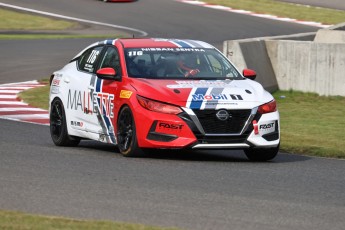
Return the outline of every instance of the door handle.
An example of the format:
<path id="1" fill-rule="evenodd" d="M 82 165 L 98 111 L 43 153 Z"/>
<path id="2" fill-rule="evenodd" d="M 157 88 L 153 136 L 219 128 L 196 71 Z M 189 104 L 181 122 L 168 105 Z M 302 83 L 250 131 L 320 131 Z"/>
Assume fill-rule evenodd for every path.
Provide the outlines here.
<path id="1" fill-rule="evenodd" d="M 70 83 L 70 79 L 66 77 L 64 78 L 64 82 L 69 83 Z"/>

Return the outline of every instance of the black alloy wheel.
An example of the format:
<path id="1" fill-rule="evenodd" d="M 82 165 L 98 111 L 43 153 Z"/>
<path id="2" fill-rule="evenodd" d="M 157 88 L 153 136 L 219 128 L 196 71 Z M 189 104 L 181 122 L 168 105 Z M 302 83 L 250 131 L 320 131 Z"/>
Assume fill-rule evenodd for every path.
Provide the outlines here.
<path id="1" fill-rule="evenodd" d="M 60 99 L 54 99 L 54 100 L 51 105 L 50 114 L 50 133 L 53 141 L 55 145 L 60 146 L 76 146 L 79 144 L 80 140 L 79 138 L 75 138 L 68 135 L 66 120 L 64 108 L 62 103 Z"/>
<path id="2" fill-rule="evenodd" d="M 136 133 L 136 129 L 134 119 L 131 111 L 129 107 L 128 106 L 124 106 L 121 110 L 118 118 L 117 127 L 117 135 L 118 147 L 122 155 L 128 157 L 138 157 L 143 155 L 142 151 L 139 147 L 137 141 Z"/>

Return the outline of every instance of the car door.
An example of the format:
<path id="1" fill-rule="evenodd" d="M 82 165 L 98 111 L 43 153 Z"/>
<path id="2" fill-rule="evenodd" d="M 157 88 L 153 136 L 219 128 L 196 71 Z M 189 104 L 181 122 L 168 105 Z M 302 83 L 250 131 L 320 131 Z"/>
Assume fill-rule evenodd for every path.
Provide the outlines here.
<path id="1" fill-rule="evenodd" d="M 103 45 L 94 47 L 87 50 L 77 59 L 75 68 L 69 69 L 67 75 L 63 77 L 68 89 L 67 101 L 65 102 L 67 115 L 67 122 L 69 122 L 69 126 L 73 129 L 73 133 L 76 133 L 81 136 L 87 138 L 94 139 L 98 138 L 97 134 L 101 129 L 96 130 L 97 121 L 95 101 L 93 95 L 96 79 L 95 71 L 96 71 L 99 61 L 102 55 Z"/>
<path id="2" fill-rule="evenodd" d="M 114 102 L 115 96 L 117 92 L 119 82 L 112 80 L 102 79 L 94 75 L 91 81 L 93 84 L 93 88 L 91 89 L 91 93 L 93 97 L 93 108 L 96 115 L 96 120 L 91 120 L 95 123 L 90 124 L 90 128 L 92 132 L 100 134 L 99 140 L 103 142 L 116 144 L 116 137 L 114 133 Z M 121 70 L 118 51 L 114 46 L 106 46 L 103 53 L 100 58 L 96 71 L 103 68 L 113 68 L 118 76 L 122 75 L 121 74 Z"/>

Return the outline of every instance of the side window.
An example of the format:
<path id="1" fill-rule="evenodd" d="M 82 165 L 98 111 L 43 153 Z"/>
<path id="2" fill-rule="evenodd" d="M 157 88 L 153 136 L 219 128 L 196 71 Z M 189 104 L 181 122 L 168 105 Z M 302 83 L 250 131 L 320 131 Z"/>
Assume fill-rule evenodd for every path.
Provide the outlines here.
<path id="1" fill-rule="evenodd" d="M 83 54 L 81 56 L 79 59 L 78 64 L 78 66 L 80 70 L 92 73 L 94 72 L 99 54 L 100 54 L 103 48 L 103 46 L 97 46 L 99 47 L 95 47 L 88 50 Z"/>
<path id="2" fill-rule="evenodd" d="M 220 62 L 213 56 L 212 55 L 208 55 L 208 59 L 212 68 L 212 72 L 217 73 L 220 75 L 222 75 L 222 66 Z"/>
<path id="3" fill-rule="evenodd" d="M 99 68 L 105 68 L 109 67 L 114 69 L 115 70 L 117 74 L 115 75 L 119 75 L 121 74 L 120 71 L 121 71 L 120 64 L 119 56 L 117 51 L 116 48 L 112 47 L 108 47 L 100 63 L 100 64 Z"/>

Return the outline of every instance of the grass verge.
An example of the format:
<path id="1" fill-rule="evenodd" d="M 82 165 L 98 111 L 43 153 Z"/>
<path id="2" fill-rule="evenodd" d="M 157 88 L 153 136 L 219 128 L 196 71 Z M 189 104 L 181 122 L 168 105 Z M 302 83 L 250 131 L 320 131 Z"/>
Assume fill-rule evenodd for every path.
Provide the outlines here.
<path id="1" fill-rule="evenodd" d="M 345 130 L 345 121 L 343 117 L 345 113 L 345 97 L 328 97 L 318 96 L 317 94 L 288 91 L 277 91 L 272 95 L 276 98 L 281 118 L 281 150 L 287 152 L 315 156 L 339 158 L 345 158 L 345 143 L 342 137 Z M 45 86 L 25 91 L 19 94 L 22 99 L 31 105 L 41 108 L 48 109 L 48 101 L 49 87 Z"/>
<path id="2" fill-rule="evenodd" d="M 286 17 L 296 19 L 307 21 L 311 21 L 318 22 L 330 25 L 341 23 L 345 21 L 345 11 L 316 7 L 299 5 L 271 0 L 207 0 L 202 0 L 205 2 L 213 4 L 227 6 L 235 9 L 239 9 L 251 11 L 256 13 L 260 13 L 273 15 L 282 17 Z"/>
<path id="3" fill-rule="evenodd" d="M 335 96 L 329 97 L 321 96 L 311 93 L 305 93 L 289 91 L 279 91 L 273 94 L 276 99 L 281 118 L 281 150 L 292 153 L 297 153 L 316 156 L 339 158 L 345 158 L 345 141 L 343 141 L 343 136 L 345 129 L 345 121 L 343 117 L 345 113 L 345 97 Z"/>
<path id="4" fill-rule="evenodd" d="M 48 79 L 45 79 L 40 81 L 40 83 L 46 84 L 46 86 L 33 88 L 28 90 L 23 91 L 18 94 L 19 98 L 27 103 L 31 106 L 38 108 L 42 108 L 43 109 L 48 110 L 49 106 L 49 81 Z"/>
<path id="5" fill-rule="evenodd" d="M 70 29 L 77 26 L 79 23 L 62 20 L 58 20 L 40 16 L 13 11 L 0 8 L 0 13 L 1 17 L 0 24 L 0 30 L 61 30 Z"/>
<path id="6" fill-rule="evenodd" d="M 80 220 L 58 217 L 53 217 L 36 215 L 26 214 L 20 212 L 0 211 L 0 229 L 17 229 L 15 230 L 24 229 L 46 230 L 49 229 L 69 230 L 90 229 L 101 229 L 108 230 L 106 229 L 131 230 L 177 230 L 177 228 L 168 228 L 149 226 L 138 224 L 133 224 L 116 222 L 106 221 L 100 221 Z"/>

